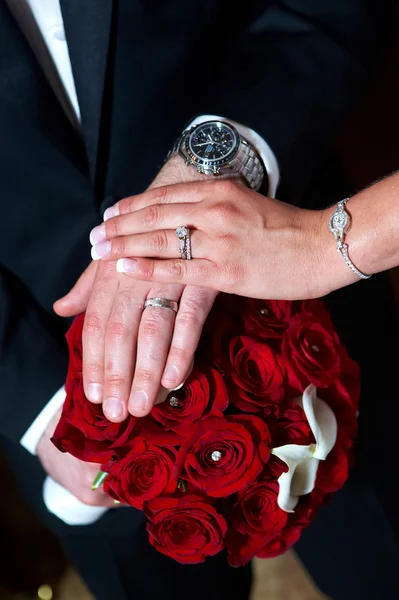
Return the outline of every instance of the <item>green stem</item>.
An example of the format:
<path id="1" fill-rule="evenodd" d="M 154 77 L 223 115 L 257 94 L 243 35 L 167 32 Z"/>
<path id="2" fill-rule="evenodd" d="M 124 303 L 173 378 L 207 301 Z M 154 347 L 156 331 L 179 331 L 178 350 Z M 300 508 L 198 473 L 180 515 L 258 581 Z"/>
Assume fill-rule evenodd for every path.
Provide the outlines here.
<path id="1" fill-rule="evenodd" d="M 108 475 L 109 474 L 100 470 L 97 474 L 92 484 L 91 489 L 94 491 L 103 484 L 104 481 Z"/>

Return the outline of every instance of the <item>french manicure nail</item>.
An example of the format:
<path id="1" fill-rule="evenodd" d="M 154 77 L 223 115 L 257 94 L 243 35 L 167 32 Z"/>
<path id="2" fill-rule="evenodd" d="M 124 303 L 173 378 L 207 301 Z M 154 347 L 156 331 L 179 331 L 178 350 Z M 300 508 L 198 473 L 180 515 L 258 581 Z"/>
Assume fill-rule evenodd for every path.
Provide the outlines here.
<path id="1" fill-rule="evenodd" d="M 98 226 L 94 227 L 91 232 L 89 237 L 91 245 L 92 244 L 93 245 L 106 239 L 106 231 L 105 224 L 103 223 Z"/>
<path id="2" fill-rule="evenodd" d="M 102 241 L 94 245 L 91 250 L 91 255 L 93 260 L 98 260 L 106 256 L 110 253 L 111 247 L 111 242 L 107 240 L 106 241 Z"/>
<path id="3" fill-rule="evenodd" d="M 176 384 L 176 382 L 178 375 L 178 371 L 176 367 L 174 366 L 167 366 L 164 372 L 163 377 L 164 382 L 171 385 L 166 385 L 167 388 Z"/>
<path id="4" fill-rule="evenodd" d="M 181 389 L 183 387 L 185 383 L 185 381 L 184 381 L 176 387 L 169 390 L 172 391 L 177 391 Z"/>
<path id="5" fill-rule="evenodd" d="M 109 416 L 113 418 L 119 418 L 123 416 L 124 410 L 123 403 L 117 398 L 111 397 L 106 399 L 103 406 L 103 410 L 104 414 Z"/>
<path id="6" fill-rule="evenodd" d="M 111 218 L 119 215 L 119 208 L 117 204 L 106 209 L 103 216 L 103 220 L 106 221 Z"/>
<path id="7" fill-rule="evenodd" d="M 103 390 L 103 386 L 100 384 L 94 383 L 90 383 L 87 387 L 87 396 L 90 401 L 94 403 L 100 403 L 102 400 Z"/>
<path id="8" fill-rule="evenodd" d="M 141 413 L 145 412 L 147 408 L 148 402 L 148 398 L 147 394 L 143 391 L 137 391 L 132 394 L 129 404 L 130 409 L 134 414 Z M 139 416 L 141 415 L 136 415 Z"/>
<path id="9" fill-rule="evenodd" d="M 138 267 L 138 263 L 136 260 L 123 258 L 124 259 L 118 259 L 116 264 L 116 268 L 117 272 L 124 273 L 133 273 L 137 271 Z"/>

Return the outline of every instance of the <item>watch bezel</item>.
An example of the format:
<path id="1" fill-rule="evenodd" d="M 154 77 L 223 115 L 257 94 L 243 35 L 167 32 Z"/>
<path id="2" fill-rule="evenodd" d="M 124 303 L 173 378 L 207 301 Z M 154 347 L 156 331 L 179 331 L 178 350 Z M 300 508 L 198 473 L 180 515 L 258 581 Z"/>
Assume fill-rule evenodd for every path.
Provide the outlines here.
<path id="1" fill-rule="evenodd" d="M 240 147 L 241 139 L 239 134 L 235 127 L 230 124 L 223 121 L 208 121 L 199 124 L 187 133 L 182 142 L 184 153 L 192 164 L 197 167 L 197 169 L 203 168 L 213 170 L 219 170 L 225 166 L 231 165 L 237 155 Z M 200 157 L 190 149 L 190 141 L 198 128 L 211 125 L 221 128 L 221 127 L 229 129 L 234 134 L 235 138 L 234 146 L 230 151 L 228 155 L 220 159 L 212 159 L 208 160 Z"/>

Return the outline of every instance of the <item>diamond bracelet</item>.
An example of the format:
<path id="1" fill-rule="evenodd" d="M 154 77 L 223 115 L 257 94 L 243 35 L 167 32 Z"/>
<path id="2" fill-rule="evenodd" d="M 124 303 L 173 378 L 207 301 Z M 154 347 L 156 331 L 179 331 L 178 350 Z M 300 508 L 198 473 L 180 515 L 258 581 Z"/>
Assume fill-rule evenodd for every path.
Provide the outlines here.
<path id="1" fill-rule="evenodd" d="M 363 273 L 354 265 L 349 256 L 347 243 L 345 241 L 346 236 L 351 226 L 351 218 L 344 205 L 348 202 L 349 198 L 347 198 L 337 203 L 336 209 L 330 218 L 329 229 L 333 234 L 335 238 L 337 251 L 341 254 L 349 268 L 361 279 L 368 279 L 372 276 Z"/>

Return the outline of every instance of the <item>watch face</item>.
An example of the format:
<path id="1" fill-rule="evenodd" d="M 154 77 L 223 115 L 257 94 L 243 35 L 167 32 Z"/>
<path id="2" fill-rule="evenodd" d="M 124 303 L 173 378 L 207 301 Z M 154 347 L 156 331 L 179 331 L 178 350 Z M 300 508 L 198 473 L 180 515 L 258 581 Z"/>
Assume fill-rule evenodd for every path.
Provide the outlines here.
<path id="1" fill-rule="evenodd" d="M 208 122 L 197 127 L 189 137 L 187 141 L 187 150 L 196 158 L 213 165 L 221 164 L 229 160 L 236 153 L 239 143 L 239 139 L 235 130 L 230 126 L 220 122 Z"/>
<path id="2" fill-rule="evenodd" d="M 348 222 L 348 217 L 346 213 L 344 212 L 338 212 L 340 213 L 336 213 L 333 217 L 332 226 L 337 229 L 344 229 L 346 226 Z"/>

